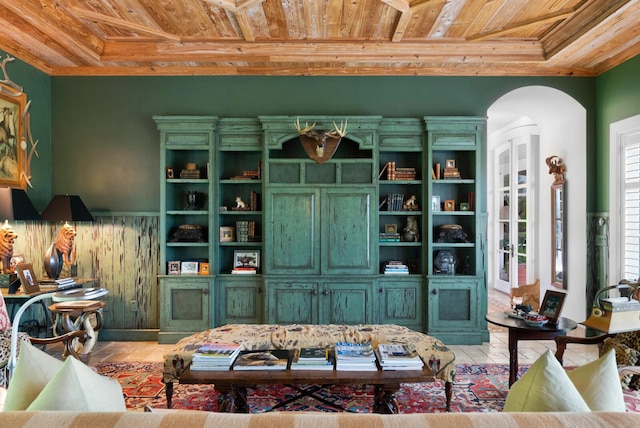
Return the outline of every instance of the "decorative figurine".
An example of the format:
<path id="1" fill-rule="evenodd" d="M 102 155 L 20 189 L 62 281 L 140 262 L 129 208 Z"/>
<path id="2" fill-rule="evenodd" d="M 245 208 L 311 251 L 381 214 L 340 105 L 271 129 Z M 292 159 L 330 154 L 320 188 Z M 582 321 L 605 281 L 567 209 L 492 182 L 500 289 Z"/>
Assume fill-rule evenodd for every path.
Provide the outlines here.
<path id="1" fill-rule="evenodd" d="M 242 209 L 246 208 L 246 203 L 240 198 L 242 197 L 236 196 L 235 200 L 236 208 L 242 208 Z"/>
<path id="2" fill-rule="evenodd" d="M 402 240 L 406 242 L 419 242 L 420 237 L 417 220 L 415 216 L 408 216 L 407 219 L 407 224 L 403 230 Z"/>

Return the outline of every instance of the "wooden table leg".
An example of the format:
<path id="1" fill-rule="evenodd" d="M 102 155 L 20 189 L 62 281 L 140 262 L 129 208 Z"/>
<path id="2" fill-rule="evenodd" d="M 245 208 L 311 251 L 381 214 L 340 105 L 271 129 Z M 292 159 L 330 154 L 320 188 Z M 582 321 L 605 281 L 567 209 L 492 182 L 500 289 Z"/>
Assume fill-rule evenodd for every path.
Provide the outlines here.
<path id="1" fill-rule="evenodd" d="M 509 359 L 509 387 L 517 380 L 518 364 L 518 339 L 513 329 L 509 329 L 508 337 Z"/>
<path id="2" fill-rule="evenodd" d="M 387 385 L 376 385 L 375 387 L 373 411 L 374 413 L 389 414 L 398 414 L 398 408 L 397 401 L 394 394 L 399 390 L 399 385 L 395 385 L 391 386 Z"/>
<path id="3" fill-rule="evenodd" d="M 446 407 L 446 411 L 449 412 L 451 411 L 452 390 L 452 382 L 447 381 L 446 383 L 445 381 L 445 387 Z"/>
<path id="4" fill-rule="evenodd" d="M 173 386 L 173 382 L 168 382 L 166 383 L 165 384 L 165 388 L 167 404 L 167 408 L 170 409 L 172 405 Z"/>

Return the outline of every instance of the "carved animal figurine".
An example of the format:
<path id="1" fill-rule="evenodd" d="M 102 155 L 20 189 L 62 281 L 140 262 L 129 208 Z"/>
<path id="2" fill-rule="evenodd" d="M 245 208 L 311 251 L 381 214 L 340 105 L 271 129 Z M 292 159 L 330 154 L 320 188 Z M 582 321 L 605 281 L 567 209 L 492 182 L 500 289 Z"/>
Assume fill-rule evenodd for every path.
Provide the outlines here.
<path id="1" fill-rule="evenodd" d="M 64 224 L 60 230 L 55 242 L 55 247 L 63 257 L 64 265 L 72 265 L 75 261 L 74 243 L 74 239 L 77 233 L 73 227 L 68 224 Z"/>
<path id="2" fill-rule="evenodd" d="M 2 273 L 12 273 L 11 263 L 11 259 L 13 256 L 13 245 L 15 240 L 18 236 L 6 220 L 5 223 L 0 229 L 0 261 L 2 264 Z"/>
<path id="3" fill-rule="evenodd" d="M 408 216 L 407 219 L 407 225 L 404 227 L 403 232 L 402 240 L 406 242 L 419 242 L 420 237 L 417 220 L 415 216 Z"/>
<path id="4" fill-rule="evenodd" d="M 405 202 L 403 205 L 403 209 L 408 210 L 414 210 L 418 209 L 418 207 L 415 195 L 411 195 Z"/>
<path id="5" fill-rule="evenodd" d="M 236 208 L 246 208 L 246 203 L 240 198 L 242 197 L 236 196 L 235 200 L 236 206 Z"/>
<path id="6" fill-rule="evenodd" d="M 554 155 L 546 158 L 545 162 L 549 168 L 549 174 L 552 174 L 554 177 L 554 184 L 558 184 L 566 182 L 564 177 L 566 169 L 565 165 L 560 157 Z"/>

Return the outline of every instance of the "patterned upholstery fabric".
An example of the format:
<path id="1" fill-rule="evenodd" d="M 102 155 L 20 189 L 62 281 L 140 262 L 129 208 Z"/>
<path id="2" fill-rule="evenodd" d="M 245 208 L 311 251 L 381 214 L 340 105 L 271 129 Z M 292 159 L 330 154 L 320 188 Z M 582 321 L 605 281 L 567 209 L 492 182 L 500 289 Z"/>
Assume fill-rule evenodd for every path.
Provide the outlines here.
<path id="1" fill-rule="evenodd" d="M 210 427 L 240 428 L 259 427 L 300 428 L 334 427 L 347 428 L 376 427 L 394 428 L 435 427 L 442 428 L 453 427 L 457 428 L 468 427 L 558 427 L 607 428 L 640 426 L 640 413 L 619 412 L 559 413 L 442 413 L 386 415 L 314 412 L 279 412 L 256 414 L 234 414 L 177 410 L 178 411 L 105 413 L 49 411 L 33 412 L 0 412 L 0 426 L 23 427 L 54 426 L 59 428 L 97 426 L 104 427 L 187 427 L 191 428 Z"/>
<path id="2" fill-rule="evenodd" d="M 10 355 L 11 333 L 11 321 L 7 309 L 5 301 L 1 292 L 0 293 L 0 385 L 6 385 L 7 376 L 6 369 Z M 25 333 L 18 333 L 18 352 L 21 343 L 23 342 L 30 343 L 29 336 Z"/>
<path id="3" fill-rule="evenodd" d="M 262 324 L 230 324 L 189 336 L 179 341 L 174 349 L 164 355 L 164 383 L 176 381 L 184 370 L 190 365 L 193 353 L 205 342 L 242 344 L 242 350 L 279 349 L 291 349 L 303 347 L 323 347 L 341 341 L 350 341 L 360 343 L 371 342 L 374 347 L 379 343 L 413 343 L 425 362 L 429 365 L 437 378 L 452 383 L 455 372 L 455 354 L 440 341 L 423 333 L 413 331 L 405 327 L 394 325 L 284 325 Z"/>

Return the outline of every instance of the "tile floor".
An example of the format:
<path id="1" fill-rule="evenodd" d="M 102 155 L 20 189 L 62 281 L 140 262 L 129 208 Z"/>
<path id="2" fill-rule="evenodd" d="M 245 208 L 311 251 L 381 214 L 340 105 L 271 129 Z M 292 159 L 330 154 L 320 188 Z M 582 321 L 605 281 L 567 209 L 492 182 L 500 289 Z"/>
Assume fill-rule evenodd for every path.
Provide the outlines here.
<path id="1" fill-rule="evenodd" d="M 172 349 L 174 345 L 162 345 L 155 342 L 98 342 L 95 347 L 89 365 L 95 365 L 103 361 L 162 361 L 163 354 Z M 506 329 L 489 324 L 490 336 L 490 341 L 479 345 L 458 345 L 450 346 L 455 353 L 457 362 L 464 363 L 475 363 L 479 364 L 494 363 L 508 364 L 507 333 Z M 543 353 L 549 348 L 555 353 L 555 341 L 521 341 L 519 345 L 519 364 L 531 364 Z M 577 366 L 597 359 L 597 346 L 581 345 L 569 345 L 564 357 L 564 366 Z M 490 291 L 488 312 L 508 309 L 508 295 L 495 291 Z M 60 356 L 61 346 L 50 346 L 46 351 L 52 355 Z M 583 328 L 579 327 L 571 335 L 583 335 Z"/>

